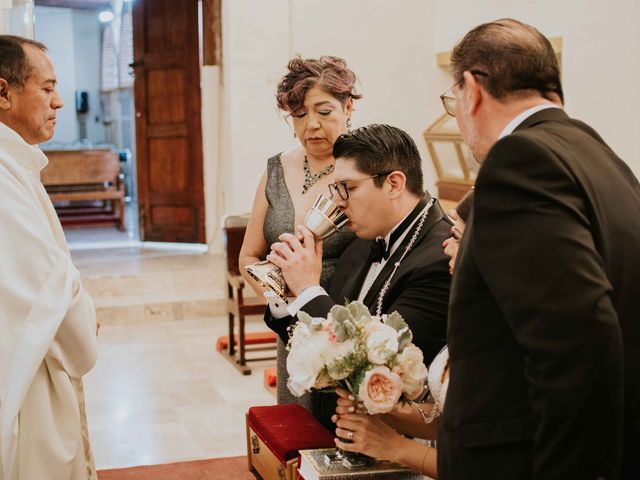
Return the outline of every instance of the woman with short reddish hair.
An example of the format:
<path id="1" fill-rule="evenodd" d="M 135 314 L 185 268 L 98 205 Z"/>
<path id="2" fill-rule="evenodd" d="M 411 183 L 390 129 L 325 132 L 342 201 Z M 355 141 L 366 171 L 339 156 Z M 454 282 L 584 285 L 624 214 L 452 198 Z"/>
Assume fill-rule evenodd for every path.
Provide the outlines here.
<path id="1" fill-rule="evenodd" d="M 302 224 L 305 216 L 318 194 L 328 194 L 328 184 L 335 182 L 333 172 L 335 160 L 332 153 L 334 141 L 349 130 L 354 100 L 361 98 L 355 91 L 356 76 L 348 67 L 343 59 L 332 56 L 322 56 L 317 59 L 306 59 L 296 56 L 288 62 L 288 70 L 277 87 L 276 99 L 278 107 L 292 119 L 294 134 L 300 144 L 268 159 L 266 172 L 259 183 L 239 260 L 245 279 L 260 296 L 265 290 L 243 270 L 246 266 L 265 259 L 270 247 L 282 233 L 293 232 L 296 225 Z M 340 255 L 353 239 L 355 234 L 344 230 L 326 239 L 324 243 L 321 285 L 327 288 Z M 316 402 L 308 395 L 296 399 L 287 389 L 286 352 L 284 340 L 278 339 L 278 376 L 277 389 L 278 403 L 300 403 L 315 414 L 313 406 Z"/>

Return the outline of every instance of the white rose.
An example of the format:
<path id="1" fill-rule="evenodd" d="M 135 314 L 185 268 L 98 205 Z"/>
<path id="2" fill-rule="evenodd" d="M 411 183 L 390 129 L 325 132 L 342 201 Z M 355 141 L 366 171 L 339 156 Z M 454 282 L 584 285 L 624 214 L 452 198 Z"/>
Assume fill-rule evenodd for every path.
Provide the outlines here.
<path id="1" fill-rule="evenodd" d="M 428 371 L 425 365 L 422 351 L 414 345 L 410 344 L 398 355 L 396 359 L 401 370 L 401 377 L 403 384 L 403 391 L 410 396 L 418 391 L 422 389 L 423 385 L 428 373 Z"/>
<path id="2" fill-rule="evenodd" d="M 398 340 L 398 333 L 394 328 L 379 322 L 373 322 L 368 325 L 367 349 L 368 355 L 368 360 L 372 363 L 378 365 L 383 365 L 397 353 L 399 345 Z"/>
<path id="3" fill-rule="evenodd" d="M 292 394 L 299 397 L 316 385 L 316 381 L 324 367 L 323 355 L 329 344 L 329 336 L 327 331 L 321 330 L 307 336 L 308 329 L 300 328 L 301 336 L 295 337 L 299 327 L 299 324 L 295 329 L 290 346 L 290 350 L 287 356 L 287 370 L 289 374 L 289 378 L 287 385 Z"/>
<path id="4" fill-rule="evenodd" d="M 311 336 L 312 332 L 307 325 L 303 322 L 297 322 L 291 334 L 289 345 L 291 349 L 301 346 L 305 345 Z"/>
<path id="5" fill-rule="evenodd" d="M 392 410 L 398 402 L 402 393 L 402 381 L 398 375 L 385 366 L 378 366 L 366 372 L 365 376 L 359 388 L 358 397 L 363 403 L 369 414 L 386 413 Z"/>

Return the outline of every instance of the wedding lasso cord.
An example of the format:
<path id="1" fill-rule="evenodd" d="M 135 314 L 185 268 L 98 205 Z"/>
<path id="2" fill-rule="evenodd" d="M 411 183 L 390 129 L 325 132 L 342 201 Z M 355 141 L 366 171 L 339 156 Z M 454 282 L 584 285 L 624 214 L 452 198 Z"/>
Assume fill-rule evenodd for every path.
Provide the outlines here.
<path id="1" fill-rule="evenodd" d="M 400 259 L 394 264 L 394 268 L 380 292 L 378 299 L 376 311 L 376 316 L 381 319 L 382 305 L 384 296 L 390 285 L 391 281 L 402 261 L 413 246 L 424 224 L 430 209 L 434 203 L 434 199 L 432 197 L 425 208 L 425 210 L 422 214 L 418 225 L 412 237 L 406 247 Z"/>

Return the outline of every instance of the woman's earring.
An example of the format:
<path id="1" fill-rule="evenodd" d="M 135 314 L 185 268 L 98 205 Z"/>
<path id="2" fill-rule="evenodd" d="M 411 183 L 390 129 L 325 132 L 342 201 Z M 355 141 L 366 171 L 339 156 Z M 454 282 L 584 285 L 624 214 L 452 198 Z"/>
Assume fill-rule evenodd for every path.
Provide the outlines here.
<path id="1" fill-rule="evenodd" d="M 348 118 L 346 124 L 347 130 L 350 131 L 352 126 L 351 118 Z"/>

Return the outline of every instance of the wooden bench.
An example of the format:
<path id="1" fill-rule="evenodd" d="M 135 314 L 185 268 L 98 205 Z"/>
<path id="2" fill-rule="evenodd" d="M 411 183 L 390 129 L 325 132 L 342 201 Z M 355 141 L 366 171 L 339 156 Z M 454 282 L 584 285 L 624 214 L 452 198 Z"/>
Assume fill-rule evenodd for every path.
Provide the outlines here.
<path id="1" fill-rule="evenodd" d="M 124 184 L 121 179 L 119 155 L 109 150 L 62 150 L 58 151 L 45 151 L 50 162 L 41 174 L 41 179 L 55 207 L 62 224 L 66 226 L 116 224 L 121 230 L 125 231 L 125 195 Z"/>

